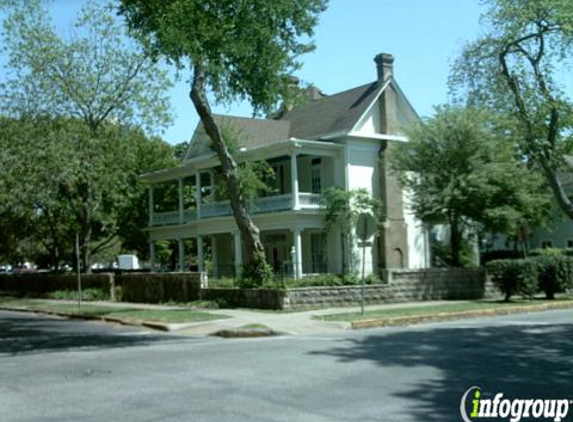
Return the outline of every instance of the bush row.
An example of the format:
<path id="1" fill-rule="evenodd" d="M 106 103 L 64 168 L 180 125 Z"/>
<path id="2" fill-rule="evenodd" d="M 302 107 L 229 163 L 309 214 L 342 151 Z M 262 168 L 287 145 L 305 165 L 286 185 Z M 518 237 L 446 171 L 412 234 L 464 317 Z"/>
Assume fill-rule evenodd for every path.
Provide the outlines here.
<path id="1" fill-rule="evenodd" d="M 515 294 L 531 297 L 539 292 L 544 292 L 547 299 L 554 299 L 555 293 L 562 292 L 573 287 L 573 257 L 568 255 L 557 249 L 545 249 L 536 256 L 524 259 L 507 259 L 490 261 L 487 265 L 487 271 L 492 277 L 494 283 L 505 296 L 506 302 Z"/>

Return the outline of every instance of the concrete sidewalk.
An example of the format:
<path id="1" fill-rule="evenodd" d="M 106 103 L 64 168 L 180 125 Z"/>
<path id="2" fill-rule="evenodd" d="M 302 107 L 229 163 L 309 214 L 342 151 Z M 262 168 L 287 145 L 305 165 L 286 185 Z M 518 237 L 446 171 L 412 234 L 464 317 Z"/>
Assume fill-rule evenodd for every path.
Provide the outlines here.
<path id="1" fill-rule="evenodd" d="M 360 312 L 360 307 L 343 307 L 319 309 L 304 311 L 273 311 L 238 309 L 214 309 L 190 308 L 179 305 L 147 304 L 123 302 L 92 301 L 83 303 L 113 308 L 160 309 L 170 310 L 179 309 L 183 310 L 188 309 L 195 311 L 202 311 L 217 315 L 223 315 L 229 318 L 210 321 L 162 324 L 166 330 L 174 334 L 192 336 L 202 336 L 214 334 L 220 331 L 238 329 L 250 324 L 261 324 L 275 332 L 291 335 L 301 335 L 331 333 L 351 329 L 351 324 L 347 322 L 331 321 L 322 321 L 315 318 L 319 316 L 355 312 Z M 424 301 L 387 304 L 369 305 L 365 307 L 365 311 L 424 306 L 432 306 L 446 304 L 461 303 L 465 301 Z M 43 302 L 59 304 L 74 304 L 78 301 L 58 300 L 42 300 Z M 152 326 L 154 322 L 150 320 L 147 326 Z"/>
<path id="2" fill-rule="evenodd" d="M 237 329 L 249 324 L 262 324 L 277 332 L 292 335 L 301 335 L 331 333 L 351 329 L 351 324 L 347 322 L 331 321 L 322 321 L 314 317 L 343 313 L 360 312 L 360 307 L 341 307 L 304 311 L 281 312 L 277 311 L 263 311 L 239 309 L 230 309 L 210 310 L 210 313 L 230 316 L 231 318 L 206 322 L 201 322 L 189 324 L 173 324 L 171 328 L 177 333 L 183 335 L 206 335 L 213 334 L 221 330 Z M 426 301 L 424 302 L 415 302 L 388 304 L 370 305 L 365 307 L 365 312 L 374 310 L 424 306 L 459 303 L 464 301 Z"/>

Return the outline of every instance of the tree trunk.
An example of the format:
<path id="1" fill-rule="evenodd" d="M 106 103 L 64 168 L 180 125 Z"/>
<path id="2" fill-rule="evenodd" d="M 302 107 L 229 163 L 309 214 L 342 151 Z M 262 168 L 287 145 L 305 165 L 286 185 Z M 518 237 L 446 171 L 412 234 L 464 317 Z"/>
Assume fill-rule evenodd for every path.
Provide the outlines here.
<path id="1" fill-rule="evenodd" d="M 225 143 L 220 129 L 213 118 L 205 91 L 205 74 L 204 69 L 200 64 L 195 66 L 190 97 L 200 118 L 206 133 L 210 139 L 221 164 L 222 174 L 225 181 L 234 218 L 241 234 L 243 263 L 245 267 L 263 268 L 266 264 L 264 248 L 260 240 L 260 233 L 258 228 L 253 222 L 246 208 L 239 177 L 237 164 L 229 152 Z"/>

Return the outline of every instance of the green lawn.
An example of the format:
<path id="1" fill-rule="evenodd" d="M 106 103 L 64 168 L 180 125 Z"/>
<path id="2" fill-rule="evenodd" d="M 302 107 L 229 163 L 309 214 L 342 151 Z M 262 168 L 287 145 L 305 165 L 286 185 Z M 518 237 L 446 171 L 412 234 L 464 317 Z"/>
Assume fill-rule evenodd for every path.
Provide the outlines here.
<path id="1" fill-rule="evenodd" d="M 120 307 L 110 307 L 83 303 L 80 310 L 77 305 L 52 303 L 39 300 L 27 299 L 0 298 L 0 307 L 6 308 L 48 312 L 65 313 L 65 314 L 87 316 L 100 316 L 112 318 L 117 318 L 131 322 L 140 322 L 144 321 L 151 322 L 174 323 L 196 322 L 228 318 L 227 316 L 221 315 L 217 315 L 201 311 L 182 309 L 169 310 L 157 309 L 140 309 L 132 308 L 128 305 Z"/>
<path id="2" fill-rule="evenodd" d="M 317 317 L 318 319 L 326 321 L 343 321 L 348 322 L 375 319 L 389 319 L 403 317 L 430 316 L 442 313 L 451 313 L 503 309 L 508 309 L 517 308 L 525 306 L 532 307 L 542 306 L 553 303 L 566 303 L 570 302 L 573 307 L 573 301 L 569 298 L 563 298 L 554 301 L 538 300 L 518 300 L 509 302 L 493 301 L 478 301 L 458 303 L 410 307 L 383 309 L 370 311 L 366 311 L 363 315 L 358 312 L 335 314 Z"/>

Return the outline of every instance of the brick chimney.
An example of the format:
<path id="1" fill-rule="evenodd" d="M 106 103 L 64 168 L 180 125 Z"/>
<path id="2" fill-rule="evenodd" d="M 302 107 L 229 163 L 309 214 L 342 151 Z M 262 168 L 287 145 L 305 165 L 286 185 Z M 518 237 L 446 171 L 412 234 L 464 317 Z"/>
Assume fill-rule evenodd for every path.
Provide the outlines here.
<path id="1" fill-rule="evenodd" d="M 393 73 L 393 65 L 394 59 L 392 55 L 387 53 L 382 53 L 375 56 L 374 60 L 376 64 L 377 70 L 378 81 L 383 82 L 392 77 Z"/>

